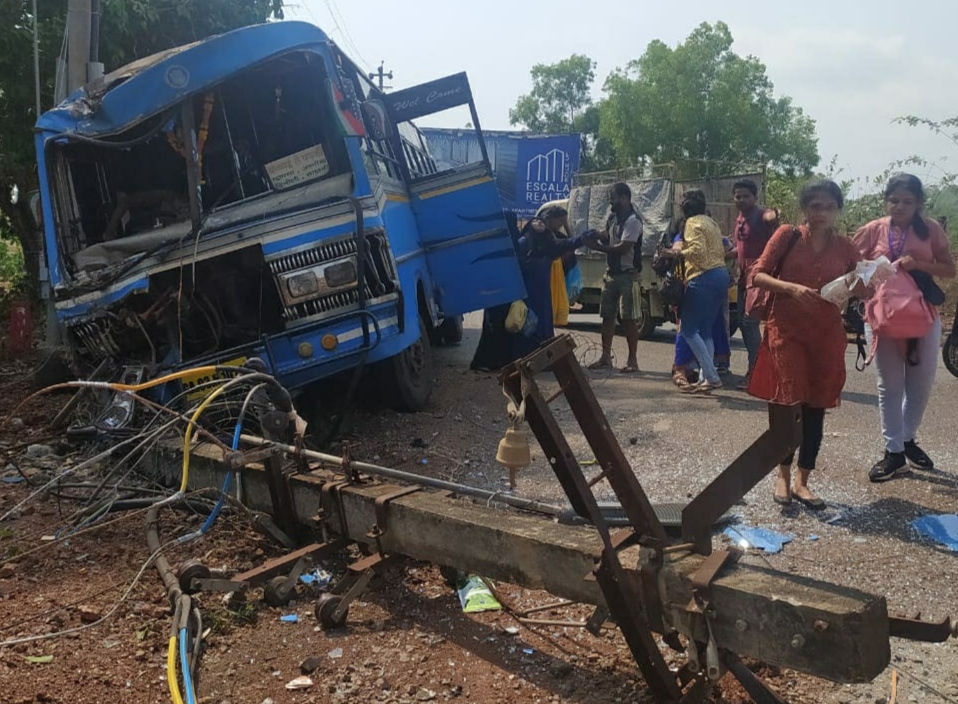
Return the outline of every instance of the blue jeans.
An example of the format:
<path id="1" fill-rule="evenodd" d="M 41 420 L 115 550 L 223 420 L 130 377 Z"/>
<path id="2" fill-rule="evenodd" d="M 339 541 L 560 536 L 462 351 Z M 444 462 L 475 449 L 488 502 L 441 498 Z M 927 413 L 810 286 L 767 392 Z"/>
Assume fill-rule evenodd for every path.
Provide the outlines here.
<path id="1" fill-rule="evenodd" d="M 688 283 L 681 311 L 680 335 L 685 339 L 698 362 L 705 380 L 710 383 L 719 383 L 719 377 L 713 361 L 714 345 L 712 327 L 716 319 L 720 315 L 728 295 L 729 277 L 727 269 L 723 266 L 706 271 L 694 278 Z"/>
<path id="2" fill-rule="evenodd" d="M 713 362 L 717 368 L 729 366 L 730 350 L 728 331 L 728 320 L 723 309 L 716 318 L 712 328 L 712 338 L 714 345 L 714 351 Z M 686 340 L 680 334 L 676 336 L 673 370 L 680 369 L 692 369 L 697 366 L 695 357 Z M 681 319 L 679 327 L 681 328 Z"/>
<path id="3" fill-rule="evenodd" d="M 941 343 L 942 324 L 939 316 L 930 330 L 918 343 L 918 365 L 912 366 L 908 363 L 902 350 L 902 341 L 879 338 L 874 361 L 878 376 L 878 394 L 882 433 L 887 452 L 903 453 L 905 441 L 914 441 L 934 384 Z M 872 329 L 866 323 L 865 330 L 867 344 L 870 350 L 872 343 Z"/>
<path id="4" fill-rule="evenodd" d="M 747 353 L 748 361 L 748 373 L 750 374 L 754 367 L 761 341 L 761 336 L 760 320 L 754 320 L 746 316 L 746 290 L 744 286 L 739 286 L 738 293 L 738 310 L 739 326 Z"/>

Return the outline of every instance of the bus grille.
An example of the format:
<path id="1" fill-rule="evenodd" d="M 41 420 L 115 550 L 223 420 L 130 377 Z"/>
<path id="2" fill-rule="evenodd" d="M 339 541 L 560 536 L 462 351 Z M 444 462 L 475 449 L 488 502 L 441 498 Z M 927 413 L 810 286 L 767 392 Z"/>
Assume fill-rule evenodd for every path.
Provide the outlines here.
<path id="1" fill-rule="evenodd" d="M 398 282 L 395 269 L 389 253 L 389 245 L 384 231 L 377 229 L 366 233 L 367 252 L 364 288 L 365 299 L 369 301 L 398 291 Z M 269 267 L 277 283 L 281 275 L 357 255 L 356 238 L 352 236 L 337 241 L 326 242 L 309 249 L 275 258 L 269 261 Z M 284 307 L 283 318 L 291 323 L 321 316 L 333 315 L 347 308 L 359 305 L 359 295 L 358 286 Z"/>
<path id="2" fill-rule="evenodd" d="M 273 274 L 277 275 L 331 261 L 356 254 L 356 243 L 354 238 L 324 244 L 311 249 L 287 255 L 270 261 L 270 267 Z"/>

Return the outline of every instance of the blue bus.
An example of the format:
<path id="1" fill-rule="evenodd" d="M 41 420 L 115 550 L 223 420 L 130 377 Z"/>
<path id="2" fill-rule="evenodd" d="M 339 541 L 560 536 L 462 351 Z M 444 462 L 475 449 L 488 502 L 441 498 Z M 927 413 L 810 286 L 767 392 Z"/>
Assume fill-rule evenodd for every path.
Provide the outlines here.
<path id="1" fill-rule="evenodd" d="M 57 315 L 76 371 L 108 366 L 130 379 L 206 364 L 237 364 L 258 357 L 288 389 L 301 388 L 336 373 L 368 364 L 377 371 L 398 407 L 414 410 L 424 407 L 432 387 L 430 336 L 454 337 L 462 314 L 525 296 L 512 241 L 484 146 L 478 162 L 439 170 L 414 119 L 467 105 L 480 142 L 479 121 L 466 74 L 460 73 L 400 91 L 383 93 L 318 27 L 302 22 L 278 22 L 244 28 L 138 60 L 87 85 L 38 120 L 36 137 L 44 230 Z"/>

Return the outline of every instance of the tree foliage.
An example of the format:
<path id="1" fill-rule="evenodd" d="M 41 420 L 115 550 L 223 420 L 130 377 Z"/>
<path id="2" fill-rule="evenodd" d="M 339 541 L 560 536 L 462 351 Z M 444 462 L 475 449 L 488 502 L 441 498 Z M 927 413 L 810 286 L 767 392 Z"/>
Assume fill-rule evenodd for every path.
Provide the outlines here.
<path id="1" fill-rule="evenodd" d="M 510 124 L 521 125 L 534 133 L 557 133 L 573 131 L 577 120 L 592 106 L 591 87 L 595 79 L 595 62 L 585 55 L 574 54 L 568 58 L 553 64 L 535 64 L 531 71 L 533 87 L 530 93 L 519 97 L 515 107 L 509 110 Z"/>
<path id="2" fill-rule="evenodd" d="M 810 173 L 819 161 L 814 122 L 786 96 L 776 97 L 765 67 L 755 56 L 742 57 L 732 51 L 733 38 L 727 25 L 719 21 L 714 25 L 703 23 L 673 49 L 657 39 L 649 44 L 643 56 L 609 75 L 604 86 L 606 97 L 601 103 L 600 136 L 610 139 L 620 158 L 629 164 L 700 160 L 767 163 L 787 174 Z"/>
<path id="3" fill-rule="evenodd" d="M 615 157 L 611 142 L 599 137 L 600 111 L 592 100 L 591 91 L 595 78 L 595 62 L 586 55 L 574 54 L 554 64 L 535 64 L 531 71 L 533 87 L 530 93 L 520 96 L 509 114 L 511 124 L 521 126 L 534 133 L 579 133 L 582 137 L 582 170 L 591 171 L 615 167 Z"/>
<path id="4" fill-rule="evenodd" d="M 10 202 L 9 193 L 16 184 L 22 196 L 36 187 L 36 159 L 32 129 L 36 121 L 33 62 L 33 20 L 30 0 L 6 0 L 0 3 L 0 212 L 8 219 L 10 227 L 23 244 L 28 266 L 35 261 L 39 246 L 38 234 L 32 231 L 25 196 L 16 207 Z M 282 17 L 283 0 L 165 0 L 161 3 L 150 0 L 101 0 L 101 44 L 99 56 L 108 71 L 158 51 L 244 26 Z M 40 51 L 41 109 L 49 109 L 53 103 L 56 62 L 62 46 L 67 7 L 67 1 L 41 0 L 38 4 L 38 28 Z"/>

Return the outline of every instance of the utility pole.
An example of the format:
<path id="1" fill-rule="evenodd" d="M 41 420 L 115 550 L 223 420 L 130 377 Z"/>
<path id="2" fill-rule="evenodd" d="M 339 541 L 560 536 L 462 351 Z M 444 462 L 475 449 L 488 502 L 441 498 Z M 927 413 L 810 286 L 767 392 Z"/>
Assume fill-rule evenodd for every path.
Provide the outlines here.
<path id="1" fill-rule="evenodd" d="M 387 77 L 390 80 L 394 79 L 392 71 L 386 72 L 384 70 L 384 60 L 375 72 L 370 72 L 368 76 L 370 80 L 377 80 L 380 91 L 385 91 L 384 81 Z"/>
<path id="2" fill-rule="evenodd" d="M 67 20 L 68 43 L 67 94 L 71 93 L 86 84 L 88 80 L 88 65 L 90 58 L 92 19 L 92 0 L 69 0 Z"/>
<path id="3" fill-rule="evenodd" d="M 32 0 L 33 28 L 33 52 L 34 68 L 35 90 L 35 102 L 36 114 L 35 116 L 38 120 L 41 112 L 41 86 L 39 66 L 39 48 L 38 21 L 37 0 Z"/>

